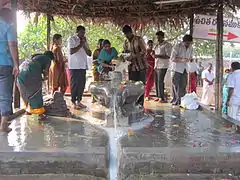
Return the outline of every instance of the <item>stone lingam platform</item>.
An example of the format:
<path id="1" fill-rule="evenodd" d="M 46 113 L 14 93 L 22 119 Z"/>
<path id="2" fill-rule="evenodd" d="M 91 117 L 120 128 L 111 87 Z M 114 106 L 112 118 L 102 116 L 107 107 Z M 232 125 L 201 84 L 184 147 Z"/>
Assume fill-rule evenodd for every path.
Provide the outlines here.
<path id="1" fill-rule="evenodd" d="M 202 111 L 186 111 L 178 108 L 174 108 L 167 104 L 158 104 L 154 102 L 148 102 L 144 105 L 148 109 L 148 113 L 155 119 L 149 124 L 143 124 L 143 121 L 135 123 L 128 127 L 109 128 L 98 125 L 101 128 L 96 128 L 93 120 L 90 124 L 91 119 L 83 119 L 79 120 L 62 117 L 50 117 L 44 122 L 40 122 L 33 116 L 23 116 L 16 119 L 12 122 L 10 127 L 14 130 L 8 134 L 0 136 L 0 180 L 56 180 L 101 180 L 105 179 L 114 180 L 224 180 L 240 180 L 240 171 L 239 167 L 240 161 L 240 135 L 235 133 L 228 122 L 226 122 L 216 116 L 210 116 Z M 84 103 L 90 107 L 91 98 L 84 99 Z M 117 173 L 116 179 L 113 177 Z"/>
<path id="2" fill-rule="evenodd" d="M 50 95 L 44 96 L 44 104 L 46 111 L 46 115 L 57 116 L 59 116 L 66 117 L 70 115 L 69 108 L 68 110 L 67 104 L 64 98 L 64 95 L 60 92 L 55 92 L 53 96 Z"/>
<path id="3" fill-rule="evenodd" d="M 144 116 L 143 102 L 144 100 L 144 85 L 140 82 L 122 81 L 122 74 L 119 72 L 112 72 L 113 77 L 110 81 L 95 82 L 91 83 L 90 87 L 90 91 L 96 101 L 96 102 L 92 108 L 92 117 L 107 121 L 106 122 L 106 127 L 114 127 L 114 117 L 118 127 L 119 126 L 128 126 L 133 123 L 141 120 Z"/>

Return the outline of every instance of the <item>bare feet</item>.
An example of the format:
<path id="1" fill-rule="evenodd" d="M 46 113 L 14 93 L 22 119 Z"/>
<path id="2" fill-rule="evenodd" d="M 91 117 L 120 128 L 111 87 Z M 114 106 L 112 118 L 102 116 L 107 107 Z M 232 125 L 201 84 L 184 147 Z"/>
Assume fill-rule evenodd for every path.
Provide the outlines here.
<path id="1" fill-rule="evenodd" d="M 155 98 L 154 101 L 157 102 L 159 101 L 159 98 Z"/>
<path id="2" fill-rule="evenodd" d="M 32 114 L 26 111 L 25 112 L 24 114 L 26 115 L 30 115 Z"/>
<path id="3" fill-rule="evenodd" d="M 8 133 L 12 131 L 12 129 L 8 127 L 5 129 L 0 128 L 0 132 Z"/>
<path id="4" fill-rule="evenodd" d="M 42 115 L 39 115 L 40 120 L 43 120 L 47 118 L 48 117 L 44 114 L 40 114 Z"/>
<path id="5" fill-rule="evenodd" d="M 85 109 L 83 108 L 87 108 L 88 107 L 80 102 L 79 103 L 78 101 L 77 106 L 80 106 L 78 107 Z"/>
<path id="6" fill-rule="evenodd" d="M 145 97 L 145 101 L 149 101 L 151 99 L 149 97 Z"/>
<path id="7" fill-rule="evenodd" d="M 95 98 L 92 98 L 92 103 L 93 103 L 97 102 Z"/>
<path id="8" fill-rule="evenodd" d="M 2 115 L 1 120 L 0 132 L 4 132 L 9 133 L 12 129 L 7 126 L 9 126 L 9 122 L 8 124 L 9 117 L 5 116 L 3 116 Z"/>
<path id="9" fill-rule="evenodd" d="M 162 103 L 167 103 L 167 100 L 163 99 L 159 99 L 159 101 L 157 102 Z"/>

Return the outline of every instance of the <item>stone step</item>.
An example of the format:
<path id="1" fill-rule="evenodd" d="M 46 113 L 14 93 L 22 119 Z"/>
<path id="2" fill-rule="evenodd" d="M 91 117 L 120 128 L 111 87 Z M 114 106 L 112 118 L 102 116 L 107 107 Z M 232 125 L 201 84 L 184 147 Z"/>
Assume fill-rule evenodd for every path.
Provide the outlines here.
<path id="1" fill-rule="evenodd" d="M 75 174 L 88 175 L 98 177 L 106 178 L 108 175 L 108 168 L 106 148 L 104 147 L 96 147 L 92 148 L 83 148 L 80 152 L 76 153 L 64 152 L 0 152 L 0 175 L 9 175 L 32 174 Z"/>
<path id="2" fill-rule="evenodd" d="M 0 179 L 3 180 L 108 180 L 105 178 L 96 177 L 88 175 L 63 174 L 26 174 L 22 175 L 0 175 Z"/>
<path id="3" fill-rule="evenodd" d="M 131 175 L 127 178 L 124 180 L 239 180 L 239 177 L 223 174 L 157 174 L 159 175 L 155 174 L 149 175 L 142 174 L 140 175 Z"/>
<path id="4" fill-rule="evenodd" d="M 172 149 L 161 147 L 153 147 L 149 148 L 145 147 L 125 147 L 120 151 L 119 156 L 120 165 L 119 168 L 119 175 L 120 179 L 125 179 L 133 174 L 146 174 L 150 173 L 163 174 L 169 174 L 171 173 L 176 174 L 180 173 L 205 174 L 219 174 L 217 173 L 225 174 L 229 174 L 239 175 L 240 173 L 239 165 L 240 159 L 240 153 L 234 153 L 229 150 L 231 149 L 223 148 L 219 148 L 216 152 L 216 149 L 193 148 L 192 149 L 184 148 L 172 148 Z M 145 178 L 149 180 L 151 179 Z"/>

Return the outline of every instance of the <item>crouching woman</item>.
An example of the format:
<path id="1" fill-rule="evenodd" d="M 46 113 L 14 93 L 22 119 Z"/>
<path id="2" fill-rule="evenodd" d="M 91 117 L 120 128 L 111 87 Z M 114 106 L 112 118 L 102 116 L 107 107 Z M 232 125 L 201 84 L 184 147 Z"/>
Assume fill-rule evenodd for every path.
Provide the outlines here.
<path id="1" fill-rule="evenodd" d="M 42 85 L 42 81 L 47 78 L 51 62 L 54 58 L 54 54 L 50 51 L 47 51 L 43 54 L 36 54 L 32 56 L 30 60 L 25 61 L 20 67 L 20 71 L 17 80 L 17 85 L 19 89 L 20 93 L 25 105 L 25 108 L 26 114 L 37 114 L 41 117 L 39 118 L 43 118 L 45 117 L 44 112 L 45 114 L 45 110 L 43 104 Z"/>

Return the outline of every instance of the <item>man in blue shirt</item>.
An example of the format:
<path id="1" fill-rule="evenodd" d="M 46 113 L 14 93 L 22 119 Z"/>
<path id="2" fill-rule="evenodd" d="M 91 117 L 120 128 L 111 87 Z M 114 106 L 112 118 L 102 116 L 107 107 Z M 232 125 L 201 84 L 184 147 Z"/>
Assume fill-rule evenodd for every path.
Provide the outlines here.
<path id="1" fill-rule="evenodd" d="M 13 97 L 12 99 L 13 90 L 13 86 L 14 76 L 16 77 L 18 75 L 19 69 L 18 51 L 17 42 L 16 31 L 12 25 L 13 16 L 13 12 L 9 9 L 5 8 L 1 9 L 0 10 L 0 117 L 1 123 L 0 128 L 0 132 L 8 132 L 12 129 L 8 128 L 8 124 L 9 116 L 13 113 L 12 110 L 12 105 Z"/>

